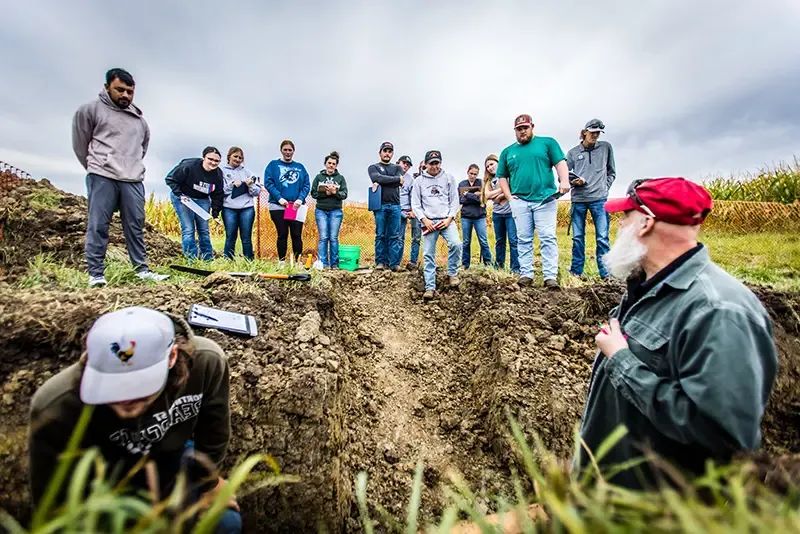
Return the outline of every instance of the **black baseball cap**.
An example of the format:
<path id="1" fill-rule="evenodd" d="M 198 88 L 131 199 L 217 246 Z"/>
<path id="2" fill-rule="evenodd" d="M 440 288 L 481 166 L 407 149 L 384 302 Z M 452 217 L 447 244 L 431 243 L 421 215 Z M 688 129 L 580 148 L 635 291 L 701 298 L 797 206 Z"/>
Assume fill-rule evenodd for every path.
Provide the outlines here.
<path id="1" fill-rule="evenodd" d="M 425 163 L 438 162 L 442 162 L 442 157 L 440 151 L 436 150 L 431 150 L 425 153 Z"/>
<path id="2" fill-rule="evenodd" d="M 379 149 L 379 151 L 382 151 L 387 148 L 392 150 L 393 152 L 394 150 L 394 148 L 392 143 L 387 141 L 382 143 Z"/>
<path id="3" fill-rule="evenodd" d="M 399 163 L 408 163 L 409 165 L 413 165 L 412 161 L 409 156 L 405 155 L 404 155 L 397 159 L 398 164 Z"/>

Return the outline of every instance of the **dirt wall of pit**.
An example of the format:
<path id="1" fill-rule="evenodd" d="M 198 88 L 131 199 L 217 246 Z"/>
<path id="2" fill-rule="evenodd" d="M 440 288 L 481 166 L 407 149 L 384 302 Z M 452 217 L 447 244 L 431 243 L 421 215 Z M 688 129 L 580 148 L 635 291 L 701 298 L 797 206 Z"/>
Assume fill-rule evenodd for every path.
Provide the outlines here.
<path id="1" fill-rule="evenodd" d="M 239 499 L 248 531 L 273 532 L 361 532 L 353 491 L 356 474 L 363 469 L 369 473 L 368 496 L 372 505 L 380 505 L 399 517 L 404 516 L 417 460 L 425 463 L 421 518 L 431 521 L 446 504 L 441 488 L 451 470 L 462 474 L 487 510 L 493 509 L 492 494 L 511 494 L 509 467 L 514 461 L 504 409 L 507 405 L 527 432 L 538 432 L 547 446 L 566 459 L 571 454 L 574 427 L 580 419 L 594 355 L 596 325 L 623 293 L 620 285 L 601 284 L 554 293 L 467 274 L 460 289 L 445 289 L 434 303 L 422 303 L 419 274 L 378 274 L 355 276 L 339 273 L 331 276 L 331 289 L 314 289 L 272 282 L 248 285 L 228 280 L 206 290 L 199 282 L 180 289 L 164 285 L 67 292 L 19 289 L 0 284 L 0 505 L 18 517 L 28 517 L 26 436 L 28 403 L 35 389 L 49 377 L 78 358 L 83 335 L 97 315 L 116 307 L 140 304 L 182 315 L 195 302 L 251 313 L 259 319 L 261 333 L 256 339 L 232 337 L 213 330 L 197 330 L 221 344 L 231 360 L 232 437 L 226 468 L 242 456 L 262 452 L 272 455 L 284 473 L 301 476 L 301 482 L 257 491 Z M 773 316 L 781 361 L 780 376 L 764 422 L 764 449 L 776 453 L 798 452 L 800 379 L 800 326 L 797 295 L 760 291 L 759 295 Z"/>

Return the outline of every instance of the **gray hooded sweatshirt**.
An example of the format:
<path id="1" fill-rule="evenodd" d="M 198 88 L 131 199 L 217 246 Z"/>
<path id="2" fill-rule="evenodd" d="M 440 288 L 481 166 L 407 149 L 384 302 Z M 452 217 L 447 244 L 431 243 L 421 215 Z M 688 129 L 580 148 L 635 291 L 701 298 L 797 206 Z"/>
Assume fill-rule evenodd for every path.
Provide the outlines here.
<path id="1" fill-rule="evenodd" d="M 616 177 L 615 163 L 612 145 L 605 141 L 598 141 L 592 148 L 588 149 L 581 143 L 571 149 L 567 154 L 567 161 L 568 169 L 585 180 L 585 186 L 571 186 L 571 202 L 590 202 L 607 199 L 611 187 Z M 571 176 L 570 181 L 575 178 Z"/>
<path id="2" fill-rule="evenodd" d="M 458 189 L 456 181 L 454 177 L 442 169 L 436 176 L 432 176 L 425 171 L 415 179 L 411 195 L 412 210 L 419 219 L 426 218 L 431 220 L 451 217 L 455 218 L 460 208 Z"/>
<path id="3" fill-rule="evenodd" d="M 97 100 L 82 105 L 74 114 L 72 128 L 72 139 L 74 153 L 87 172 L 120 181 L 129 182 L 143 182 L 145 175 L 143 159 L 147 151 L 150 139 L 150 130 L 141 110 L 132 103 L 125 109 L 121 109 L 113 103 L 106 91 L 101 91 Z"/>

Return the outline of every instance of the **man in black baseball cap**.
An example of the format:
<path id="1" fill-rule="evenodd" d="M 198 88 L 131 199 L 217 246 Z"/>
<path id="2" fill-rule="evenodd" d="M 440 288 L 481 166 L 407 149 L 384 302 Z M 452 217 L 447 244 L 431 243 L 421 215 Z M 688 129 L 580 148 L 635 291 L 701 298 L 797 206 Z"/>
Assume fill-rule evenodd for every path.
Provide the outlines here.
<path id="1" fill-rule="evenodd" d="M 391 142 L 386 141 L 380 145 L 379 154 L 380 161 L 369 166 L 368 173 L 370 178 L 373 183 L 372 187 L 374 192 L 381 186 L 381 208 L 374 212 L 376 229 L 375 248 L 376 269 L 390 268 L 394 271 L 398 271 L 401 258 L 401 229 L 400 188 L 404 183 L 403 177 L 404 172 L 401 166 L 390 163 L 395 150 Z"/>

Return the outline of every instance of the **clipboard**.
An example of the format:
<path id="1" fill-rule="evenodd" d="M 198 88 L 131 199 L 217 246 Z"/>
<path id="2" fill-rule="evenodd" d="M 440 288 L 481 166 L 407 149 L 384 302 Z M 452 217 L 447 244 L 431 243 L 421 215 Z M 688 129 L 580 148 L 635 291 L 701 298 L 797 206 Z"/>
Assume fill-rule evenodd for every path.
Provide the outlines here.
<path id="1" fill-rule="evenodd" d="M 225 331 L 248 335 L 254 337 L 258 334 L 258 330 L 256 320 L 254 316 L 203 306 L 198 304 L 194 304 L 190 306 L 188 314 L 188 322 L 190 325 L 208 328 L 213 328 Z"/>
<path id="2" fill-rule="evenodd" d="M 307 214 L 308 208 L 307 204 L 302 204 L 299 208 L 295 208 L 293 202 L 291 202 L 285 207 L 284 214 L 284 219 L 304 223 Z"/>
<path id="3" fill-rule="evenodd" d="M 481 187 L 479 186 L 467 186 L 463 187 L 459 187 L 459 195 L 463 195 L 468 192 L 476 192 L 480 191 Z"/>
<path id="4" fill-rule="evenodd" d="M 207 221 L 211 218 L 211 214 L 198 205 L 195 201 L 188 197 L 184 197 L 179 201 L 184 205 L 204 220 Z"/>

